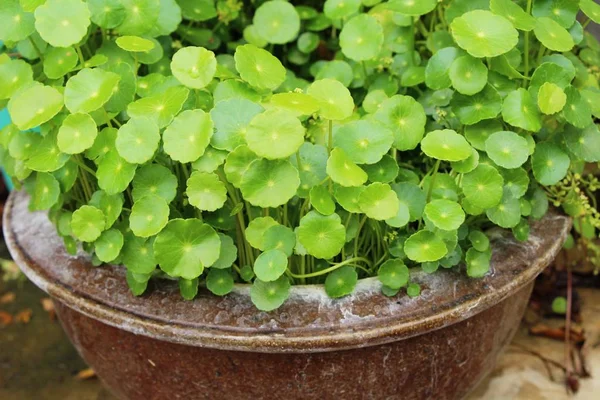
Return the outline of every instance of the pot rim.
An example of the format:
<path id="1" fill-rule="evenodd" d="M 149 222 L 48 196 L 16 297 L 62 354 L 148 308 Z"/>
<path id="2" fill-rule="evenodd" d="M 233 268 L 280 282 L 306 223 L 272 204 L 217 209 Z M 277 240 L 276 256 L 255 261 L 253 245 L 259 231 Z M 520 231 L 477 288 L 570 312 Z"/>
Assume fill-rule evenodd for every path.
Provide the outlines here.
<path id="1" fill-rule="evenodd" d="M 29 198 L 25 192 L 12 192 L 6 205 L 3 221 L 5 240 L 12 256 L 27 277 L 56 300 L 87 316 L 114 327 L 167 342 L 227 350 L 278 353 L 313 352 L 332 351 L 383 344 L 427 333 L 467 319 L 500 302 L 529 284 L 556 256 L 570 229 L 571 223 L 569 218 L 552 211 L 541 220 L 533 223 L 529 240 L 523 243 L 510 238 L 507 231 L 497 231 L 492 234 L 493 252 L 490 274 L 480 279 L 472 279 L 448 270 L 440 271 L 430 275 L 411 271 L 411 280 L 423 286 L 421 296 L 411 299 L 404 292 L 390 298 L 380 294 L 381 285 L 376 277 L 360 280 L 354 293 L 341 299 L 328 299 L 322 285 L 292 285 L 289 299 L 278 309 L 268 313 L 255 310 L 248 295 L 250 286 L 238 284 L 231 295 L 219 297 L 203 292 L 193 301 L 185 301 L 179 295 L 176 282 L 162 282 L 142 298 L 131 295 L 124 278 L 125 270 L 121 266 L 93 267 L 88 258 L 81 254 L 76 257 L 69 256 L 46 213 L 28 211 Z"/>

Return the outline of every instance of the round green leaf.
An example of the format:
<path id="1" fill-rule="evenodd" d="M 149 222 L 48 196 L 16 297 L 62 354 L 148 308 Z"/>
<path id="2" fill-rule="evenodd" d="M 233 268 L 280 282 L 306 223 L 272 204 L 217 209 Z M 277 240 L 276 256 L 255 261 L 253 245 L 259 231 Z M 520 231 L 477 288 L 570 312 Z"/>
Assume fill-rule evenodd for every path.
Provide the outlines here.
<path id="1" fill-rule="evenodd" d="M 86 3 L 80 0 L 47 0 L 44 4 L 39 6 L 35 11 L 35 26 L 37 31 L 44 40 L 54 47 L 67 47 L 75 44 L 81 41 L 85 35 L 90 24 L 90 12 Z"/>
<path id="2" fill-rule="evenodd" d="M 171 69 L 174 76 L 184 85 L 193 89 L 202 89 L 210 83 L 216 72 L 217 62 L 213 52 L 204 48 L 189 46 L 178 50 L 173 56 L 171 64 Z"/>
<path id="3" fill-rule="evenodd" d="M 370 165 L 364 165 L 363 168 L 367 173 L 369 181 L 373 182 L 377 182 L 388 183 L 393 182 L 399 174 L 399 168 L 397 163 L 392 157 L 388 155 L 384 155 L 382 159 L 378 162 L 374 164 Z"/>
<path id="4" fill-rule="evenodd" d="M 328 175 L 332 181 L 346 187 L 351 186 L 360 186 L 367 181 L 368 176 L 365 171 L 352 162 L 352 161 L 342 149 L 338 148 L 334 148 L 331 152 L 329 159 L 327 161 L 327 165 L 326 170 Z"/>
<path id="5" fill-rule="evenodd" d="M 12 95 L 8 103 L 8 109 L 12 122 L 21 130 L 27 130 L 38 126 L 52 119 L 63 107 L 63 97 L 61 93 L 52 87 L 43 85 L 37 82 L 33 82 Z"/>
<path id="6" fill-rule="evenodd" d="M 0 4 L 0 19 L 2 23 L 0 26 L 0 40 L 10 42 L 17 42 L 25 39 L 35 32 L 34 20 L 34 16 L 31 12 L 26 12 L 22 7 L 19 0 L 3 0 Z"/>
<path id="7" fill-rule="evenodd" d="M 569 85 L 565 90 L 567 98 L 566 105 L 563 110 L 563 116 L 570 124 L 582 129 L 586 128 L 593 123 L 591 116 L 592 112 L 588 103 L 577 88 Z"/>
<path id="8" fill-rule="evenodd" d="M 426 230 L 421 230 L 410 236 L 406 241 L 404 245 L 404 250 L 408 258 L 419 263 L 437 261 L 444 257 L 448 251 L 444 241 L 433 232 Z"/>
<path id="9" fill-rule="evenodd" d="M 362 212 L 360 208 L 358 203 L 360 195 L 364 190 L 365 188 L 364 186 L 352 187 L 346 187 L 336 184 L 334 192 L 334 196 L 339 205 L 347 211 L 353 213 L 358 213 Z"/>
<path id="10" fill-rule="evenodd" d="M 358 280 L 358 275 L 354 267 L 344 266 L 327 275 L 325 282 L 325 290 L 328 296 L 332 298 L 338 298 L 343 297 L 352 293 Z"/>
<path id="11" fill-rule="evenodd" d="M 239 146 L 227 156 L 224 168 L 225 173 L 228 180 L 231 183 L 236 187 L 239 188 L 241 184 L 242 177 L 245 173 L 252 162 L 259 157 L 244 145 Z"/>
<path id="12" fill-rule="evenodd" d="M 493 13 L 501 16 L 507 19 L 519 30 L 530 31 L 534 29 L 536 21 L 529 13 L 524 10 L 517 4 L 511 0 L 490 0 L 490 8 Z"/>
<path id="13" fill-rule="evenodd" d="M 421 218 L 426 202 L 426 195 L 422 189 L 416 184 L 408 182 L 402 182 L 391 185 L 394 190 L 395 191 L 400 202 L 406 204 L 409 210 L 410 216 L 410 221 L 415 221 Z"/>
<path id="14" fill-rule="evenodd" d="M 566 29 L 570 28 L 574 24 L 579 8 L 579 1 L 561 0 L 536 0 L 533 4 L 532 13 L 534 17 L 538 18 L 543 17 L 547 17 L 557 22 L 558 24 Z"/>
<path id="15" fill-rule="evenodd" d="M 348 21 L 344 26 L 340 34 L 340 46 L 344 55 L 349 58 L 355 61 L 362 61 L 372 59 L 379 55 L 384 41 L 384 32 L 382 27 L 376 18 L 367 14 L 359 14 Z"/>
<path id="16" fill-rule="evenodd" d="M 240 74 L 241 78 L 251 85 L 260 89 L 266 89 L 273 90 L 280 86 L 285 80 L 286 73 L 285 69 L 279 60 L 267 51 L 250 44 L 237 47 L 234 55 L 236 68 Z"/>
<path id="17" fill-rule="evenodd" d="M 114 261 L 119 255 L 124 243 L 124 238 L 122 233 L 116 229 L 110 229 L 103 232 L 100 236 L 94 243 L 94 250 L 96 255 L 100 261 L 107 263 Z"/>
<path id="18" fill-rule="evenodd" d="M 468 201 L 474 206 L 483 209 L 494 207 L 501 201 L 502 197 L 504 180 L 498 171 L 492 166 L 484 164 L 480 164 L 471 172 L 464 175 L 462 185 L 463 192 L 467 201 Z"/>
<path id="19" fill-rule="evenodd" d="M 151 40 L 143 38 L 136 36 L 121 36 L 116 39 L 116 44 L 122 49 L 129 52 L 141 52 L 146 53 L 151 51 L 155 47 L 155 43 Z"/>
<path id="20" fill-rule="evenodd" d="M 394 134 L 394 147 L 402 151 L 414 149 L 422 139 L 425 131 L 426 116 L 422 105 L 409 96 L 395 95 L 389 99 L 385 100 L 374 114 L 375 118 L 391 129 Z"/>
<path id="21" fill-rule="evenodd" d="M 126 236 L 123 248 L 121 254 L 123 263 L 130 272 L 142 274 L 147 274 L 152 272 L 157 268 L 157 263 L 154 257 L 153 243 L 153 239 L 148 239 L 140 238 L 130 233 L 126 235 Z"/>
<path id="22" fill-rule="evenodd" d="M 460 93 L 466 95 L 473 95 L 483 90 L 487 83 L 488 75 L 488 68 L 479 60 L 468 55 L 459 57 L 453 61 L 449 71 L 449 75 L 453 87 Z"/>
<path id="23" fill-rule="evenodd" d="M 234 98 L 218 102 L 210 112 L 211 117 L 214 123 L 215 131 L 211 139 L 211 145 L 218 149 L 232 151 L 238 146 L 246 143 L 246 135 L 248 126 L 255 116 L 264 111 L 263 107 L 249 100 L 242 98 Z"/>
<path id="24" fill-rule="evenodd" d="M 275 281 L 283 275 L 287 268 L 288 264 L 288 259 L 285 253 L 277 249 L 273 249 L 261 253 L 256 260 L 254 266 L 254 271 L 258 279 L 265 282 L 270 282 Z"/>
<path id="25" fill-rule="evenodd" d="M 333 144 L 344 151 L 354 163 L 361 164 L 373 164 L 379 161 L 390 149 L 394 139 L 392 131 L 385 127 L 384 125 L 366 120 L 358 120 L 341 126 L 336 132 L 333 139 Z"/>
<path id="26" fill-rule="evenodd" d="M 490 266 L 491 254 L 490 252 L 480 252 L 472 248 L 468 250 L 466 255 L 467 271 L 468 276 L 475 278 L 479 278 L 485 276 L 489 270 Z"/>
<path id="27" fill-rule="evenodd" d="M 510 21 L 503 17 L 496 15 L 489 11 L 481 10 L 476 10 L 465 13 L 459 17 L 454 19 L 451 24 L 451 31 L 454 38 L 458 45 L 474 57 L 495 57 L 506 53 L 512 49 L 517 45 L 519 36 L 517 31 L 512 25 Z"/>
<path id="28" fill-rule="evenodd" d="M 434 90 L 439 90 L 449 88 L 452 83 L 449 74 L 451 66 L 456 59 L 465 53 L 455 47 L 446 47 L 436 52 L 427 63 L 425 74 L 425 82 L 428 87 Z"/>
<path id="29" fill-rule="evenodd" d="M 93 145 L 98 133 L 97 127 L 92 117 L 87 114 L 77 114 L 69 114 L 64 120 L 58 132 L 57 139 L 58 146 L 61 152 L 69 154 L 77 154 L 81 153 Z"/>
<path id="30" fill-rule="evenodd" d="M 133 205 L 130 217 L 130 227 L 134 234 L 139 237 L 148 237 L 156 235 L 164 228 L 168 221 L 170 210 L 166 201 L 161 197 L 157 195 L 148 195 L 136 201 Z"/>
<path id="31" fill-rule="evenodd" d="M 477 230 L 473 230 L 469 232 L 468 238 L 473 247 L 478 251 L 483 252 L 487 251 L 490 247 L 490 243 L 489 239 L 486 234 L 481 231 Z"/>
<path id="32" fill-rule="evenodd" d="M 479 150 L 485 150 L 485 143 L 488 137 L 493 133 L 503 130 L 503 126 L 501 122 L 497 120 L 485 120 L 478 123 L 471 125 L 465 127 L 465 136 L 470 143 L 475 148 Z"/>
<path id="33" fill-rule="evenodd" d="M 295 115 L 288 111 L 281 109 L 273 108 L 255 116 L 251 121 L 247 129 L 246 136 L 246 140 L 250 149 L 259 156 L 269 159 L 280 159 L 287 158 L 298 151 L 300 147 L 304 142 L 304 136 L 305 130 L 302 124 Z"/>
<path id="34" fill-rule="evenodd" d="M 546 186 L 556 184 L 565 177 L 570 165 L 570 160 L 568 155 L 555 144 L 548 142 L 541 142 L 536 145 L 535 151 L 531 157 L 531 163 L 534 176 L 539 183 Z"/>
<path id="35" fill-rule="evenodd" d="M 237 258 L 237 247 L 234 243 L 232 238 L 226 235 L 219 233 L 219 237 L 221 241 L 220 249 L 220 253 L 219 257 L 211 267 L 211 269 L 225 269 L 230 268 Z"/>
<path id="36" fill-rule="evenodd" d="M 319 108 L 319 104 L 313 97 L 302 93 L 291 92 L 287 93 L 278 93 L 273 95 L 270 100 L 270 104 L 280 109 L 284 109 L 295 114 L 297 116 L 306 115 L 310 115 L 316 112 Z"/>
<path id="37" fill-rule="evenodd" d="M 361 6 L 361 0 L 325 0 L 323 7 L 324 15 L 330 19 L 339 19 L 346 18 L 358 12 Z"/>
<path id="38" fill-rule="evenodd" d="M 133 184 L 132 196 L 135 201 L 149 195 L 157 195 L 163 198 L 168 204 L 174 199 L 177 193 L 177 188 L 178 184 L 176 176 L 167 168 L 158 164 L 148 164 L 138 169 L 133 179 L 132 186 Z"/>
<path id="39" fill-rule="evenodd" d="M 126 16 L 125 9 L 120 0 L 87 0 L 88 6 L 91 13 L 91 20 L 97 25 L 106 29 L 113 29 L 120 25 L 124 20 Z"/>
<path id="40" fill-rule="evenodd" d="M 248 242 L 251 246 L 260 250 L 266 250 L 265 240 L 264 236 L 266 231 L 270 228 L 279 224 L 272 218 L 270 217 L 261 217 L 252 219 L 248 225 L 245 231 L 245 237 Z"/>
<path id="41" fill-rule="evenodd" d="M 282 276 L 278 279 L 271 282 L 264 282 L 259 279 L 255 279 L 250 291 L 251 299 L 253 303 L 259 310 L 268 312 L 280 307 L 288 297 L 291 285 L 288 278 L 286 276 Z"/>
<path id="42" fill-rule="evenodd" d="M 579 6 L 580 6 L 582 12 L 589 18 L 593 21 L 598 24 L 600 23 L 600 6 L 592 0 L 580 0 Z"/>
<path id="43" fill-rule="evenodd" d="M 377 220 L 385 220 L 393 218 L 397 215 L 399 208 L 399 201 L 396 194 L 388 184 L 380 183 L 372 183 L 363 190 L 359 197 L 359 207 L 368 217 Z"/>
<path id="44" fill-rule="evenodd" d="M 516 168 L 514 169 L 505 169 L 501 170 L 501 174 L 504 180 L 505 190 L 511 193 L 515 198 L 519 198 L 523 196 L 527 191 L 529 187 L 530 180 L 527 172 L 522 168 Z"/>
<path id="45" fill-rule="evenodd" d="M 433 200 L 427 204 L 424 211 L 425 215 L 433 224 L 436 228 L 448 231 L 456 230 L 461 226 L 465 219 L 465 214 L 460 205 L 454 201 L 442 200 Z"/>
<path id="46" fill-rule="evenodd" d="M 74 237 L 79 240 L 85 242 L 92 242 L 99 238 L 105 227 L 105 217 L 101 210 L 95 207 L 87 205 L 85 205 L 73 212 L 71 222 L 71 229 Z"/>
<path id="47" fill-rule="evenodd" d="M 122 158 L 120 156 L 116 149 L 113 149 L 104 156 L 98 165 L 98 168 L 96 174 L 99 187 L 109 194 L 115 194 L 125 191 L 135 174 L 136 169 L 136 165 L 128 163 Z"/>
<path id="48" fill-rule="evenodd" d="M 518 225 L 521 219 L 521 212 L 520 201 L 509 192 L 506 192 L 500 203 L 496 206 L 487 210 L 486 211 L 486 215 L 490 221 L 503 228 L 512 228 Z"/>
<path id="49" fill-rule="evenodd" d="M 206 285 L 209 290 L 214 294 L 219 296 L 223 296 L 229 293 L 233 290 L 234 286 L 234 280 L 231 272 L 223 270 L 215 269 L 211 268 L 208 273 L 206 280 Z"/>
<path id="50" fill-rule="evenodd" d="M 64 97 L 65 104 L 71 113 L 83 112 L 84 113 L 89 113 L 98 109 L 108 102 L 119 82 L 120 78 L 117 74 L 99 69 L 94 69 L 84 68 L 66 82 Z"/>
<path id="51" fill-rule="evenodd" d="M 190 204 L 203 211 L 215 211 L 223 206 L 227 198 L 227 191 L 225 185 L 215 173 L 207 173 L 195 171 L 187 181 L 187 187 L 186 191 Z"/>
<path id="52" fill-rule="evenodd" d="M 187 163 L 195 161 L 204 154 L 205 150 L 209 144 L 213 131 L 213 124 L 210 115 L 199 109 L 185 111 L 176 117 L 163 133 L 164 151 L 174 160 L 183 163 Z"/>
<path id="53" fill-rule="evenodd" d="M 276 160 L 272 161 L 263 159 L 257 159 L 250 164 L 247 170 L 243 175 L 241 180 L 240 187 L 243 197 L 251 204 L 262 208 L 273 207 L 277 207 L 287 202 L 295 195 L 300 182 L 298 171 L 289 161 L 283 160 Z"/>
<path id="54" fill-rule="evenodd" d="M 253 24 L 261 37 L 270 43 L 279 44 L 284 44 L 293 41 L 297 36 L 300 29 L 300 17 L 294 6 L 290 3 L 279 1 L 267 1 L 259 6 L 254 13 Z"/>
<path id="55" fill-rule="evenodd" d="M 563 109 L 567 101 L 567 96 L 563 90 L 558 86 L 550 82 L 545 82 L 540 88 L 538 95 L 538 105 L 540 106 L 540 110 L 545 114 L 550 115 L 555 114 Z"/>
<path id="56" fill-rule="evenodd" d="M 162 129 L 172 123 L 173 119 L 181 110 L 189 95 L 189 89 L 181 86 L 175 86 L 167 89 L 163 92 L 140 99 L 130 104 L 127 108 L 127 112 L 131 118 L 148 118 L 154 120 L 158 127 Z M 203 111 L 201 110 L 188 110 L 191 111 Z"/>
<path id="57" fill-rule="evenodd" d="M 324 181 L 327 177 L 326 166 L 328 155 L 327 150 L 324 146 L 313 144 L 309 142 L 304 142 L 296 156 L 292 156 L 291 159 L 292 164 L 299 170 L 301 184 L 297 194 L 302 197 L 306 197 L 310 189 Z"/>
<path id="58" fill-rule="evenodd" d="M 562 52 L 570 51 L 574 46 L 574 42 L 572 37 L 567 30 L 554 20 L 546 17 L 541 17 L 536 19 L 536 24 L 534 31 L 536 38 L 546 47 L 550 50 Z"/>
<path id="59" fill-rule="evenodd" d="M 161 0 L 120 0 L 124 8 L 126 15 L 122 22 L 117 28 L 118 33 L 121 35 L 133 35 L 142 36 L 152 30 L 158 21 L 161 10 Z"/>
<path id="60" fill-rule="evenodd" d="M 192 164 L 192 169 L 203 172 L 214 172 L 217 168 L 223 164 L 229 152 L 221 150 L 217 150 L 210 146 L 205 150 L 204 156 L 202 156 Z"/>
<path id="61" fill-rule="evenodd" d="M 393 0 L 389 2 L 388 7 L 392 10 L 399 13 L 406 15 L 413 16 L 419 16 L 427 14 L 434 10 L 438 4 L 438 0 Z"/>
<path id="62" fill-rule="evenodd" d="M 354 101 L 348 89 L 343 84 L 336 80 L 332 79 L 321 79 L 314 82 L 307 88 L 307 94 L 316 99 L 319 105 L 319 113 L 323 118 L 331 120 L 344 120 L 352 115 L 354 108 Z"/>
<path id="63" fill-rule="evenodd" d="M 34 190 L 31 196 L 30 207 L 33 210 L 46 210 L 50 208 L 58 202 L 60 194 L 60 187 L 59 183 L 54 176 L 48 173 L 41 172 L 36 174 Z"/>
<path id="64" fill-rule="evenodd" d="M 583 129 L 579 129 L 572 126 L 567 126 L 563 136 L 568 149 L 572 153 L 577 157 L 587 162 L 596 162 L 600 161 L 600 133 L 597 126 L 594 123 Z"/>
<path id="65" fill-rule="evenodd" d="M 70 47 L 65 48 L 53 48 L 47 52 L 44 56 L 43 66 L 44 72 L 48 78 L 57 79 L 62 77 L 73 70 L 76 66 L 78 62 L 78 57 L 74 49 Z"/>
<path id="66" fill-rule="evenodd" d="M 472 96 L 467 96 L 459 94 L 455 94 L 451 103 L 452 108 L 459 118 L 460 122 L 466 125 L 472 125 L 486 119 L 496 118 L 502 109 L 502 99 L 497 90 L 488 84 L 482 91 Z"/>
<path id="67" fill-rule="evenodd" d="M 399 259 L 390 259 L 383 263 L 379 268 L 378 273 L 378 277 L 381 282 L 386 286 L 394 289 L 398 289 L 407 285 L 409 278 L 409 270 L 403 262 Z"/>
<path id="68" fill-rule="evenodd" d="M 437 130 L 427 134 L 421 142 L 421 150 L 428 156 L 439 160 L 452 161 L 460 161 L 469 158 L 472 154 L 472 148 L 464 137 L 452 130 Z"/>
<path id="69" fill-rule="evenodd" d="M 493 134 L 486 140 L 486 151 L 489 157 L 499 166 L 510 169 L 519 167 L 525 163 L 529 157 L 528 144 L 526 139 L 513 132 L 507 131 L 501 131 Z"/>
<path id="70" fill-rule="evenodd" d="M 296 244 L 296 235 L 293 230 L 285 226 L 277 224 L 269 228 L 265 231 L 263 236 L 264 242 L 264 250 L 277 250 L 282 252 L 289 257 L 293 254 Z"/>
<path id="71" fill-rule="evenodd" d="M 30 65 L 23 60 L 13 59 L 0 64 L 0 76 L 4 77 L 0 83 L 0 99 L 10 99 L 17 90 L 33 82 L 33 71 Z"/>
<path id="72" fill-rule="evenodd" d="M 120 156 L 128 162 L 132 164 L 142 164 L 150 160 L 154 155 L 158 147 L 160 140 L 160 136 L 158 126 L 151 120 L 147 118 L 132 118 L 118 130 L 118 132 L 115 144 Z"/>
<path id="73" fill-rule="evenodd" d="M 320 213 L 324 215 L 332 215 L 335 211 L 335 203 L 332 198 L 327 188 L 323 186 L 314 186 L 310 191 L 310 202 L 313 208 L 314 208 Z"/>
<path id="74" fill-rule="evenodd" d="M 527 90 L 520 88 L 508 94 L 504 100 L 502 107 L 502 117 L 508 124 L 533 132 L 538 132 L 541 128 L 541 118 L 533 99 Z"/>
<path id="75" fill-rule="evenodd" d="M 328 216 L 324 216 L 314 211 L 310 211 L 300 220 L 300 224 L 297 231 L 300 244 L 304 247 L 309 254 L 317 258 L 326 259 L 332 258 L 339 254 L 346 241 L 346 230 L 338 214 L 332 214 Z"/>
<path id="76" fill-rule="evenodd" d="M 172 219 L 158 235 L 153 245 L 155 258 L 162 270 L 172 277 L 180 277 L 191 280 L 200 276 L 205 268 L 216 262 L 220 254 L 220 240 L 218 234 L 208 225 L 197 219 Z"/>

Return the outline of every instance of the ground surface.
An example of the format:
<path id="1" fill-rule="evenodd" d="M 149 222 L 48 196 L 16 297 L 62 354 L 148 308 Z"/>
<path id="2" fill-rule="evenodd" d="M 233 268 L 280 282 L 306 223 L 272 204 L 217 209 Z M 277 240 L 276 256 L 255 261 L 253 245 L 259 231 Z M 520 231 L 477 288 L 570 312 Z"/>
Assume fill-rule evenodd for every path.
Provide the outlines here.
<path id="1" fill-rule="evenodd" d="M 28 281 L 3 283 L 0 278 L 0 311 L 26 320 L 29 309 L 32 316 L 28 322 L 14 320 L 3 328 L 0 321 L 0 399 L 7 400 L 115 400 L 112 396 L 104 390 L 97 379 L 78 377 L 87 375 L 86 366 L 66 338 L 60 325 L 42 305 L 46 296 Z M 560 400 L 568 398 L 562 383 L 563 375 L 559 368 L 551 367 L 555 381 L 550 381 L 548 371 L 540 358 L 522 351 L 522 347 L 542 354 L 549 359 L 562 363 L 564 352 L 562 341 L 530 336 L 524 323 L 512 345 L 501 359 L 495 372 L 481 384 L 468 400 Z M 579 400 L 597 400 L 600 390 L 600 291 L 588 289 L 580 291 L 582 298 L 582 316 L 590 350 L 586 357 L 594 378 L 582 380 L 579 393 L 572 398 Z M 540 321 L 550 326 L 561 326 L 561 320 Z"/>

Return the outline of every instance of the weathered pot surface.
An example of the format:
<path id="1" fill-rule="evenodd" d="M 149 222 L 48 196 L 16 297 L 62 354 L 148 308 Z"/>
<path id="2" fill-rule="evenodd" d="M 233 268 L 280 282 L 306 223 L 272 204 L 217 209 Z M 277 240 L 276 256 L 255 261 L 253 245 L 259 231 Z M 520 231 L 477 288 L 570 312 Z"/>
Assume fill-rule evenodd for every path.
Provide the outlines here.
<path id="1" fill-rule="evenodd" d="M 493 367 L 497 356 L 514 335 L 526 306 L 534 279 L 556 256 L 570 228 L 569 218 L 552 213 L 532 225 L 529 241 L 521 243 L 500 232 L 493 238 L 492 271 L 483 279 L 470 279 L 454 271 L 440 271 L 434 274 L 412 273 L 410 278 L 422 286 L 422 295 L 414 299 L 402 294 L 392 297 L 382 296 L 377 278 L 360 281 L 354 294 L 338 300 L 329 299 L 320 285 L 293 287 L 288 301 L 281 308 L 269 313 L 256 311 L 249 298 L 247 285 L 239 285 L 227 297 L 215 297 L 203 289 L 193 302 L 183 301 L 174 282 L 156 282 L 147 295 L 137 298 L 129 293 L 123 267 L 113 266 L 94 268 L 84 254 L 74 257 L 67 254 L 53 226 L 44 213 L 29 213 L 27 195 L 19 192 L 11 194 L 4 217 L 4 232 L 11 254 L 27 276 L 55 300 L 63 326 L 79 351 L 113 393 L 124 399 L 147 399 L 196 398 L 231 399 L 259 398 L 313 399 L 345 398 L 458 399 L 468 393 Z"/>

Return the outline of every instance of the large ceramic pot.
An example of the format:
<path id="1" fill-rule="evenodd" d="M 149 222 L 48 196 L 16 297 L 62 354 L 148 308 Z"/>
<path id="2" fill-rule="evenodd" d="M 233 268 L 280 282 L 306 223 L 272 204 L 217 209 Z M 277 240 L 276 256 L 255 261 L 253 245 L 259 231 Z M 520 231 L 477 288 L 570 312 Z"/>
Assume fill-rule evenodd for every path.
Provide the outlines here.
<path id="1" fill-rule="evenodd" d="M 390 298 L 381 295 L 378 279 L 365 279 L 359 283 L 354 294 L 338 300 L 329 299 L 321 286 L 299 286 L 292 289 L 290 298 L 281 308 L 269 313 L 256 311 L 249 298 L 247 285 L 238 285 L 233 294 L 220 298 L 202 290 L 197 299 L 189 302 L 181 299 L 176 285 L 169 282 L 156 283 L 146 296 L 138 298 L 131 295 L 126 285 L 124 268 L 117 266 L 93 267 L 85 256 L 70 257 L 45 214 L 28 212 L 28 197 L 22 193 L 12 193 L 6 208 L 3 229 L 12 255 L 27 276 L 54 299 L 60 320 L 74 345 L 108 388 L 120 399 L 404 399 L 461 399 L 491 370 L 498 356 L 517 330 L 531 292 L 533 279 L 549 264 L 560 248 L 571 224 L 566 217 L 552 214 L 532 225 L 530 240 L 521 244 L 509 238 L 510 234 L 498 234 L 493 241 L 492 271 L 484 279 L 469 279 L 456 272 L 442 271 L 432 275 L 414 273 L 412 278 L 422 285 L 422 295 L 414 299 L 402 294 Z"/>

